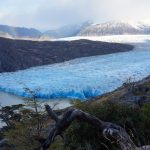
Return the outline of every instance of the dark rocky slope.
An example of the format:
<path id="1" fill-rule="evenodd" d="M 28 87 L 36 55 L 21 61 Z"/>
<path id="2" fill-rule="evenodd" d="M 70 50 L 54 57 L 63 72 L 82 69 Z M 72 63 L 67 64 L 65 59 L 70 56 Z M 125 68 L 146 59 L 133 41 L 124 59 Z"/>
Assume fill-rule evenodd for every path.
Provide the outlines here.
<path id="1" fill-rule="evenodd" d="M 66 61 L 77 58 L 90 56 L 107 54 L 112 53 L 123 52 L 128 51 L 133 49 L 133 46 L 124 44 L 110 43 L 94 41 L 85 40 L 71 41 L 46 41 L 40 42 L 36 41 L 18 40 L 7 39 L 5 38 L 0 38 L 0 72 L 9 72 L 24 69 L 35 66 L 39 66 L 49 64 L 61 62 Z"/>
<path id="2" fill-rule="evenodd" d="M 94 104 L 100 103 L 104 101 L 112 101 L 121 103 L 126 104 L 132 105 L 136 105 L 140 106 L 144 104 L 145 103 L 150 103 L 150 75 L 142 80 L 137 82 L 132 82 L 130 79 L 119 88 L 112 92 L 104 94 L 103 95 L 96 98 L 91 101 L 87 101 L 87 103 Z"/>

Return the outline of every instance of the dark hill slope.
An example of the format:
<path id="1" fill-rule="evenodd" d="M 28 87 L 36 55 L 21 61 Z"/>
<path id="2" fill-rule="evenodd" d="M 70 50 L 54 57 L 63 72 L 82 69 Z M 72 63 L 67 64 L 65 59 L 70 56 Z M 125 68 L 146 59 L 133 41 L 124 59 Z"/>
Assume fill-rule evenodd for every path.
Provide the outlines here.
<path id="1" fill-rule="evenodd" d="M 113 43 L 99 42 L 86 40 L 70 41 L 46 41 L 40 42 L 36 41 L 16 40 L 8 39 L 4 38 L 0 38 L 0 72 L 9 72 L 24 69 L 35 66 L 39 66 L 49 64 L 61 62 L 77 58 L 90 56 L 107 54 L 111 53 L 122 52 L 128 51 L 133 49 L 133 46 L 130 45 Z"/>
<path id="2" fill-rule="evenodd" d="M 150 103 L 150 75 L 142 80 L 137 82 L 131 82 L 130 79 L 119 88 L 115 90 L 112 92 L 104 94 L 103 95 L 98 97 L 94 99 L 91 100 L 93 101 L 89 101 L 86 103 L 95 104 L 100 103 L 104 101 L 110 101 L 122 103 L 132 105 L 139 105 L 139 106 L 144 104 L 145 103 Z"/>

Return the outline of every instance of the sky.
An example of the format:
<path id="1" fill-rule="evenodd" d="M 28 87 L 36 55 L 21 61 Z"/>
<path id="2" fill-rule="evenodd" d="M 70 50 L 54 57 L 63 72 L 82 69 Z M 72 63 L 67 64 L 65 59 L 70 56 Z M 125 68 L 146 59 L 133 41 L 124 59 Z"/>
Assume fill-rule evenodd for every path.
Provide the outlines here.
<path id="1" fill-rule="evenodd" d="M 127 20 L 134 21 L 150 20 L 150 0 L 0 0 L 0 24 L 5 24 L 14 26 L 29 27 L 33 27 L 41 30 L 45 30 L 57 28 L 61 26 L 74 24 L 78 24 L 87 21 L 91 21 L 95 23 L 105 22 L 114 20 L 129 21 Z"/>

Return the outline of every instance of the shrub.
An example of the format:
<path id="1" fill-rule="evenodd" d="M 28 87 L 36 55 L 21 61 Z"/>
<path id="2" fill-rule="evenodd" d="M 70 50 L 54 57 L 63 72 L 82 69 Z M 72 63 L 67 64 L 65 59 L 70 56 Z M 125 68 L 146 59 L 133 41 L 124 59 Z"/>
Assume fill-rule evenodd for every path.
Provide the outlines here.
<path id="1" fill-rule="evenodd" d="M 144 145 L 149 144 L 150 126 L 150 119 L 148 119 L 150 114 L 150 104 L 145 104 L 142 108 L 136 107 L 132 107 L 127 105 L 116 103 L 110 101 L 106 101 L 99 104 L 91 105 L 78 101 L 76 102 L 75 103 L 75 107 L 96 116 L 102 120 L 115 123 L 120 125 L 125 128 L 130 135 L 132 139 L 136 144 L 137 145 L 143 144 Z M 91 150 L 108 149 L 115 150 L 119 149 L 115 143 L 111 143 L 103 137 L 101 135 L 99 131 L 98 133 L 98 130 L 91 126 L 85 123 L 80 123 L 76 121 L 70 126 L 70 127 L 65 134 L 66 140 L 64 145 L 64 149 L 73 150 L 87 150 L 85 149 Z"/>
<path id="2" fill-rule="evenodd" d="M 119 125 L 126 129 L 129 134 L 134 142 L 135 142 L 137 146 L 146 145 L 150 143 L 150 105 L 149 103 L 143 105 L 142 107 L 130 106 L 123 104 L 110 101 L 104 101 L 100 103 L 87 103 L 79 101 L 76 101 L 72 104 L 78 109 L 80 109 L 93 115 L 96 116 L 102 120 L 118 124 Z M 65 131 L 64 136 L 64 141 L 58 137 L 52 145 L 50 150 L 100 150 L 98 149 L 105 150 L 118 150 L 120 149 L 115 141 L 111 144 L 109 140 L 105 139 L 97 129 L 90 125 L 79 121 L 74 121 L 70 127 Z M 15 124 L 15 128 L 8 131 L 6 135 L 10 141 L 10 143 L 14 145 L 17 150 L 33 150 L 38 147 L 39 147 L 39 143 L 32 137 L 35 132 L 34 128 L 37 129 L 37 121 L 36 116 L 32 115 L 32 111 L 26 109 L 21 111 L 23 117 L 21 122 Z"/>

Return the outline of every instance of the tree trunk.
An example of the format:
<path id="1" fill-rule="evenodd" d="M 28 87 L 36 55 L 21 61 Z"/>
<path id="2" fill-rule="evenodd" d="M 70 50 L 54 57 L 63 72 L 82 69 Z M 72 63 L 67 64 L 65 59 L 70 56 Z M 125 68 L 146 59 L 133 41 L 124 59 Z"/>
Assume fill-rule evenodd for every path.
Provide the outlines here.
<path id="1" fill-rule="evenodd" d="M 65 114 L 60 117 L 62 118 L 58 118 L 58 117 L 55 113 L 50 107 L 49 105 L 46 105 L 45 108 L 51 118 L 56 121 L 56 123 L 51 129 L 49 135 L 42 145 L 43 150 L 47 150 L 55 139 L 56 136 L 58 135 L 62 135 L 62 132 L 66 130 L 75 119 L 77 120 L 86 122 L 91 125 L 96 127 L 106 139 L 110 140 L 110 138 L 111 138 L 115 139 L 120 146 L 121 148 L 121 150 L 150 150 L 150 147 L 148 146 L 144 146 L 139 148 L 135 145 L 126 131 L 121 127 L 115 124 L 109 122 L 105 122 L 94 116 L 90 115 L 90 114 L 77 109 L 71 108 L 64 113 Z"/>

